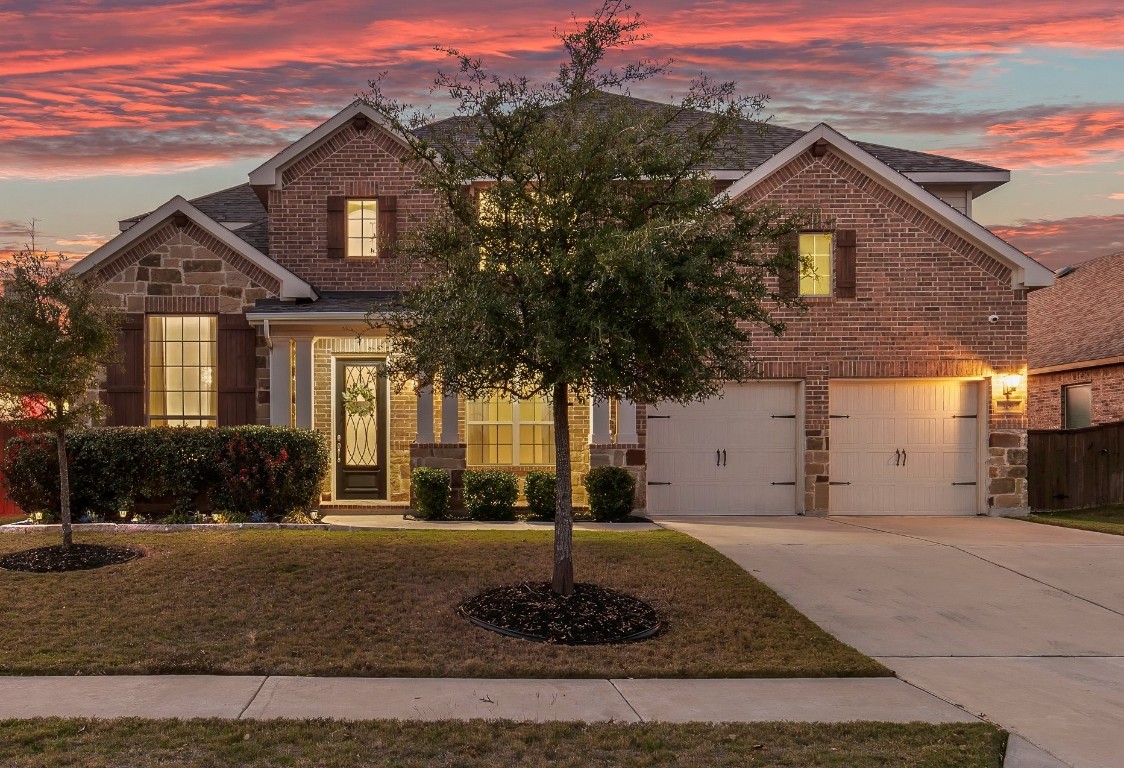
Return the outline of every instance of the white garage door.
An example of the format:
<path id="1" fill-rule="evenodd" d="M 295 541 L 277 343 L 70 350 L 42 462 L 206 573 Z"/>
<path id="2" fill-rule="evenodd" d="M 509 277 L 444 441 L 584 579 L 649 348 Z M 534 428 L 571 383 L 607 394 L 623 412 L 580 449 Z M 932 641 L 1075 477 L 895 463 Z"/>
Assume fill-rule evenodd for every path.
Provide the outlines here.
<path id="1" fill-rule="evenodd" d="M 734 514 L 791 514 L 797 511 L 796 458 L 797 384 L 788 382 L 762 382 L 727 386 L 722 397 L 688 405 L 666 404 L 648 409 L 647 432 L 647 497 L 649 512 L 675 515 Z"/>
<path id="2" fill-rule="evenodd" d="M 830 382 L 830 506 L 832 514 L 975 514 L 978 510 L 979 382 L 954 380 L 891 380 L 885 381 Z"/>

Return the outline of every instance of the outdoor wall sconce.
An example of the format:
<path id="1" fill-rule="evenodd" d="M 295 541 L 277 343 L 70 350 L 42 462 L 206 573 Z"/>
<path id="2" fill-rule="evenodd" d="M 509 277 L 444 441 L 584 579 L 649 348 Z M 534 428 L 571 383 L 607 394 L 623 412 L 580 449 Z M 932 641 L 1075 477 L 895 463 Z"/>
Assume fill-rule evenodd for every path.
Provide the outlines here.
<path id="1" fill-rule="evenodd" d="M 998 404 L 1004 407 L 1012 408 L 1018 406 L 1023 401 L 1019 398 L 1015 397 L 1022 382 L 1022 376 L 1018 374 L 1007 374 L 1000 377 L 1002 388 L 1003 400 L 998 401 Z"/>

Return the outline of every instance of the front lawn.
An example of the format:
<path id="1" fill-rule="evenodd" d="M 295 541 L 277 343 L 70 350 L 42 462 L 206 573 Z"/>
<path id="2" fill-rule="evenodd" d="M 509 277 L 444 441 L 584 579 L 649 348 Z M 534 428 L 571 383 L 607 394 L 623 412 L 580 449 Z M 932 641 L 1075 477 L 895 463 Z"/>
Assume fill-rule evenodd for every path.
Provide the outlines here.
<path id="1" fill-rule="evenodd" d="M 1002 763 L 1006 734 L 987 723 L 945 725 L 868 723 L 822 724 L 778 723 L 724 725 L 702 724 L 525 724 L 500 721 L 396 722 L 171 720 L 69 720 L 0 721 L 0 763 L 8 768 L 95 768 L 181 766 L 204 768 L 287 766 L 294 768 L 328 768 L 359 765 L 393 765 L 405 768 L 439 766 L 470 768 L 555 766 L 559 768 L 598 766 L 697 768 L 757 766 L 764 768 L 871 768 L 902 764 L 918 768 L 998 768 Z"/>
<path id="2" fill-rule="evenodd" d="M 724 556 L 683 534 L 661 531 L 625 533 L 575 532 L 576 577 L 629 592 L 653 604 L 669 624 L 655 640 L 632 644 L 585 647 L 553 646 L 506 638 L 472 626 L 453 612 L 464 599 L 497 584 L 549 578 L 550 532 L 458 531 L 258 531 L 101 536 L 79 535 L 79 541 L 138 545 L 147 555 L 127 564 L 91 571 L 51 574 L 0 573 L 0 674 L 122 674 L 199 673 L 353 676 L 548 677 L 791 677 L 890 675 L 886 668 L 833 638 Z M 55 543 L 52 534 L 0 535 L 0 553 Z"/>
<path id="3" fill-rule="evenodd" d="M 1053 512 L 1043 512 L 1030 515 L 1025 519 L 1033 522 L 1118 535 L 1124 535 L 1124 505 L 1108 505 L 1101 507 Z"/>

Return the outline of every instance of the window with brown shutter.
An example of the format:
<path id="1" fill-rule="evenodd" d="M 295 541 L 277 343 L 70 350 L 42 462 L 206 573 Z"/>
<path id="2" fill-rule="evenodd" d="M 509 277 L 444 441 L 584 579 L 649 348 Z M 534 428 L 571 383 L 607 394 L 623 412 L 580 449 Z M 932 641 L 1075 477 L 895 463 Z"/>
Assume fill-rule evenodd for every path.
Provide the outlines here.
<path id="1" fill-rule="evenodd" d="M 778 243 L 784 254 L 796 254 L 796 263 L 780 270 L 778 274 L 780 295 L 784 298 L 789 299 L 795 298 L 799 295 L 800 273 L 799 250 L 799 232 L 791 232 L 783 236 Z"/>
<path id="2" fill-rule="evenodd" d="M 386 257 L 390 258 L 395 256 L 395 247 L 397 240 L 397 196 L 385 195 L 377 197 L 377 233 L 379 249 L 378 253 L 379 257 Z"/>
<path id="3" fill-rule="evenodd" d="M 144 403 L 145 372 L 144 367 L 144 314 L 128 314 L 123 319 L 118 333 L 117 362 L 108 366 L 104 401 L 108 408 L 107 426 L 143 426 L 145 422 Z"/>
<path id="4" fill-rule="evenodd" d="M 838 229 L 835 234 L 835 280 L 836 296 L 840 298 L 856 298 L 856 250 L 857 240 L 856 229 Z"/>
<path id="5" fill-rule="evenodd" d="M 328 196 L 327 201 L 327 257 L 333 259 L 344 259 L 346 244 L 346 231 L 347 227 L 346 214 L 346 198 L 342 196 Z"/>
<path id="6" fill-rule="evenodd" d="M 256 384 L 257 372 L 256 349 L 256 333 L 242 314 L 223 314 L 218 316 L 217 348 L 218 360 L 217 370 L 218 388 L 218 422 L 219 426 L 252 424 L 256 423 Z"/>

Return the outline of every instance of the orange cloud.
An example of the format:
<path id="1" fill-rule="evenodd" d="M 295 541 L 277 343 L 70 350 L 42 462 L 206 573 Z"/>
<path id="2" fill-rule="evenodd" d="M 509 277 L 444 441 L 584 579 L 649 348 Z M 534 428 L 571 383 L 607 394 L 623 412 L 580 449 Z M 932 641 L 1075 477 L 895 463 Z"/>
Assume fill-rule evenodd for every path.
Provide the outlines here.
<path id="1" fill-rule="evenodd" d="M 988 227 L 994 232 L 1040 262 L 1054 269 L 1124 250 L 1124 214 L 1111 216 L 1086 216 L 1052 220 L 1022 220 L 1014 225 L 999 225 Z"/>

